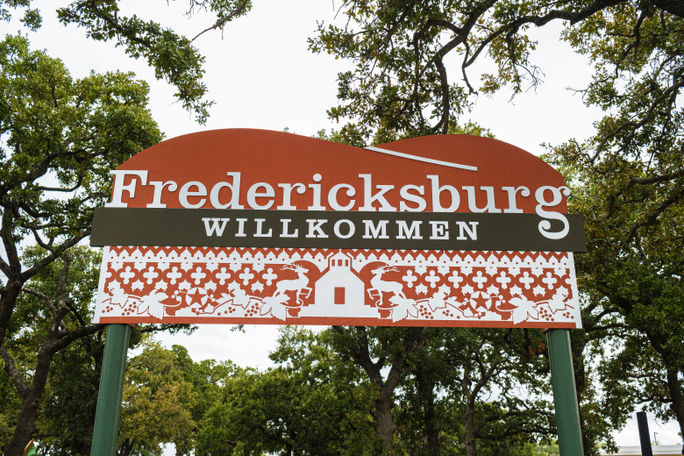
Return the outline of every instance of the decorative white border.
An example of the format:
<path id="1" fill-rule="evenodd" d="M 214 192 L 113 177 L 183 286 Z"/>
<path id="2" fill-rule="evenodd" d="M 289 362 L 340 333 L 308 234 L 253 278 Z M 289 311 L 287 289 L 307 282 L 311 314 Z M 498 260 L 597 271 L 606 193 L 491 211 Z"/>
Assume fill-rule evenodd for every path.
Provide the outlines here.
<path id="1" fill-rule="evenodd" d="M 573 257 L 571 252 L 433 252 L 388 250 L 283 249 L 180 247 L 107 247 L 104 252 L 96 309 L 95 322 L 177 322 L 181 321 L 215 323 L 235 322 L 304 324 L 308 322 L 336 324 L 363 319 L 363 324 L 391 325 L 424 323 L 431 326 L 518 326 L 581 327 Z"/>

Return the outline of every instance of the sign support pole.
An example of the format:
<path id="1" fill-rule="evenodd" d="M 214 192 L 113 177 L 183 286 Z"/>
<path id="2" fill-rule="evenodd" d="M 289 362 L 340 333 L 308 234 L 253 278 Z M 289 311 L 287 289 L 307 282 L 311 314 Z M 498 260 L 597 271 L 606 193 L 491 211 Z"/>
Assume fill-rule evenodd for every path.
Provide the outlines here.
<path id="1" fill-rule="evenodd" d="M 549 329 L 547 333 L 547 337 L 556 417 L 558 433 L 558 439 L 561 456 L 584 456 L 579 414 L 579 407 L 576 392 L 574 372 L 571 353 L 569 331 L 565 329 Z"/>
<path id="2" fill-rule="evenodd" d="M 114 456 L 116 452 L 116 447 L 119 423 L 127 351 L 130 334 L 130 326 L 123 324 L 111 324 L 106 326 L 106 335 L 96 412 L 90 456 Z"/>

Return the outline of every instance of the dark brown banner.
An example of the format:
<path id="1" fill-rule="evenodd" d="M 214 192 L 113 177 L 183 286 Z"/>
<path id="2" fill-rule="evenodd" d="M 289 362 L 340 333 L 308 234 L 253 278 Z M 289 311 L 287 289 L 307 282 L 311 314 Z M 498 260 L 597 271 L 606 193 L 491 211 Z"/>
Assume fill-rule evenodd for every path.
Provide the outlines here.
<path id="1" fill-rule="evenodd" d="M 97 208 L 95 214 L 91 242 L 93 246 L 117 245 L 305 248 L 443 250 L 567 251 L 582 252 L 586 250 L 582 217 L 578 214 L 565 214 L 552 221 L 533 214 L 450 213 L 434 212 L 369 212 L 230 210 L 204 209 L 116 208 Z"/>

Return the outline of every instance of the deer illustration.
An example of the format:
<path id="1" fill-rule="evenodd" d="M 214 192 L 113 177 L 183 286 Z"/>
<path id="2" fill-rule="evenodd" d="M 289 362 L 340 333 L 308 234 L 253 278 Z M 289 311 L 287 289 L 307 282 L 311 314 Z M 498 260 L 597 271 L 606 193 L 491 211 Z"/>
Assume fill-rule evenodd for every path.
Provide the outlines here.
<path id="1" fill-rule="evenodd" d="M 282 269 L 294 270 L 297 274 L 297 279 L 281 280 L 276 283 L 276 291 L 273 297 L 282 295 L 289 291 L 296 291 L 296 297 L 300 294 L 301 290 L 305 289 L 309 281 L 308 277 L 304 274 L 309 270 L 301 266 L 295 264 L 291 265 L 284 265 Z"/>
<path id="2" fill-rule="evenodd" d="M 399 297 L 405 300 L 406 298 L 403 292 L 403 284 L 398 282 L 382 280 L 382 276 L 385 272 L 392 271 L 397 271 L 397 269 L 389 266 L 382 266 L 371 271 L 373 275 L 370 281 L 372 288 L 382 293 L 387 292 L 393 294 L 393 297 Z"/>

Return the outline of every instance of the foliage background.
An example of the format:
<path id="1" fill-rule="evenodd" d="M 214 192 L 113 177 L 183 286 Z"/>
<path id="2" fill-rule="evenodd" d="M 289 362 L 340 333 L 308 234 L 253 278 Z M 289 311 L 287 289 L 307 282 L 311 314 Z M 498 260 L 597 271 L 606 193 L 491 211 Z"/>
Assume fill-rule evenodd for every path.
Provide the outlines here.
<path id="1" fill-rule="evenodd" d="M 155 81 L 151 70 L 142 62 L 125 57 L 122 51 L 109 44 L 94 43 L 86 38 L 82 30 L 61 25 L 49 13 L 52 7 L 46 7 L 43 28 L 34 34 L 28 33 L 33 48 L 46 48 L 51 56 L 61 58 L 74 76 L 86 76 L 92 68 L 99 72 L 121 69 L 130 70 L 151 83 L 151 111 L 168 138 L 203 128 L 248 127 L 280 130 L 286 127 L 295 133 L 311 135 L 322 127 L 335 128 L 326 117 L 325 110 L 335 104 L 335 75 L 345 64 L 327 55 L 312 55 L 306 51 L 306 39 L 314 33 L 316 19 L 333 19 L 336 10 L 327 2 L 298 0 L 293 2 L 258 2 L 248 16 L 232 24 L 223 32 L 203 36 L 196 44 L 206 57 L 207 85 L 216 105 L 211 108 L 212 118 L 201 128 L 173 97 L 173 87 Z M 586 138 L 592 133 L 592 122 L 603 114 L 582 104 L 582 95 L 570 89 L 585 87 L 590 77 L 587 61 L 558 42 L 559 27 L 550 27 L 532 34 L 540 39 L 533 56 L 544 71 L 543 84 L 510 100 L 511 93 L 504 91 L 490 98 L 480 96 L 473 112 L 466 117 L 485 126 L 500 139 L 537 154 L 543 152 L 542 143 L 558 144 L 571 137 Z M 276 328 L 248 327 L 243 335 L 221 327 L 202 328 L 190 338 L 180 335 L 163 338 L 164 345 L 179 343 L 186 346 L 195 360 L 210 358 L 231 360 L 243 366 L 263 367 L 270 364 L 265 354 L 275 348 Z M 190 35 L 204 27 L 183 17 L 184 7 L 181 2 L 171 2 L 168 10 L 164 1 L 145 10 L 130 2 L 123 7 L 132 7 L 142 16 L 155 17 L 162 6 L 169 25 Z M 673 430 L 654 429 L 665 443 L 677 440 Z M 17 28 L 16 24 L 1 24 L 9 33 Z M 484 61 L 478 71 L 491 71 L 491 65 Z M 635 433 L 627 430 L 625 438 Z M 45 1 L 36 5 L 52 3 Z"/>

